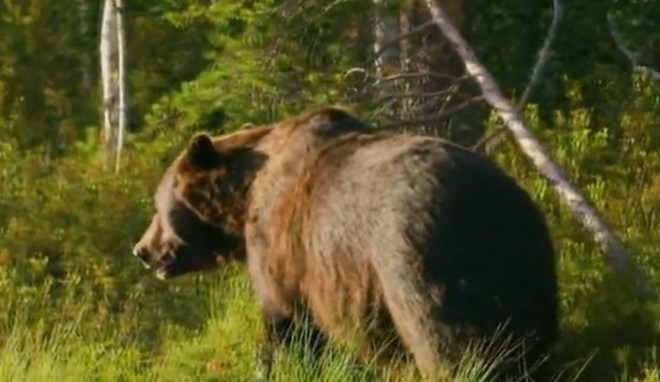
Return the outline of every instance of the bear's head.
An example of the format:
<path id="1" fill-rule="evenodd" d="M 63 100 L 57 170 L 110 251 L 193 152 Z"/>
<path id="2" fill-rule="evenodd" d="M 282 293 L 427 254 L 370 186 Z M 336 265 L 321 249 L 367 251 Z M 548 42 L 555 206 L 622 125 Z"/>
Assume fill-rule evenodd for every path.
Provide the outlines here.
<path id="1" fill-rule="evenodd" d="M 264 155 L 255 149 L 255 144 L 270 131 L 266 128 L 255 128 L 214 139 L 203 133 L 193 137 L 188 146 L 166 171 L 154 195 L 156 211 L 148 228 L 133 249 L 133 254 L 139 258 L 147 268 L 151 268 L 159 279 L 166 279 L 192 272 L 214 269 L 229 261 L 236 260 L 241 261 L 245 258 L 243 229 L 248 206 L 249 190 L 253 178 L 266 159 Z"/>

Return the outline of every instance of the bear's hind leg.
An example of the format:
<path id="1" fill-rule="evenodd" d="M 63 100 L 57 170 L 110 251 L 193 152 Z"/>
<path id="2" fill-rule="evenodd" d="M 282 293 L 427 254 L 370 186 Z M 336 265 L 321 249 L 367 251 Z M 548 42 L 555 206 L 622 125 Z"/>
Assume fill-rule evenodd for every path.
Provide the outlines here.
<path id="1" fill-rule="evenodd" d="M 451 333 L 450 328 L 442 324 L 437 318 L 440 305 L 438 293 L 423 282 L 409 276 L 415 273 L 404 273 L 392 277 L 380 279 L 388 281 L 381 283 L 385 301 L 393 323 L 405 348 L 412 354 L 418 370 L 423 377 L 435 380 L 442 376 L 447 376 L 447 363 L 445 358 L 449 353 L 445 347 L 450 341 Z"/>

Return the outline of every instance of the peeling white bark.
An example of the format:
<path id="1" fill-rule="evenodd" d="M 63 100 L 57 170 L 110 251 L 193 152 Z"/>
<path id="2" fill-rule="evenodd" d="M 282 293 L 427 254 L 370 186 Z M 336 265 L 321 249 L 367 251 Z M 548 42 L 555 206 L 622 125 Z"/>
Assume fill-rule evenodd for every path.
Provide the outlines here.
<path id="1" fill-rule="evenodd" d="M 105 0 L 103 10 L 101 29 L 101 37 L 99 47 L 103 97 L 103 137 L 105 166 L 109 169 L 114 160 L 115 171 L 119 170 L 121 154 L 123 147 L 124 136 L 127 120 L 125 77 L 125 44 L 123 18 L 122 16 L 123 0 Z"/>
<path id="2" fill-rule="evenodd" d="M 114 143 L 116 140 L 116 129 L 118 116 L 116 110 L 116 106 L 118 99 L 118 89 L 116 79 L 117 63 L 116 59 L 117 51 L 116 31 L 117 27 L 114 9 L 113 0 L 105 0 L 103 10 L 99 50 L 102 85 L 103 131 L 104 160 L 106 168 L 110 166 L 115 151 Z"/>
<path id="3" fill-rule="evenodd" d="M 126 50 L 125 37 L 125 31 L 123 17 L 123 0 L 114 0 L 115 4 L 116 24 L 117 54 L 118 86 L 118 129 L 116 145 L 115 149 L 116 153 L 115 171 L 119 172 L 124 140 L 124 135 L 126 128 L 127 121 L 126 88 L 125 63 L 125 54 Z"/>

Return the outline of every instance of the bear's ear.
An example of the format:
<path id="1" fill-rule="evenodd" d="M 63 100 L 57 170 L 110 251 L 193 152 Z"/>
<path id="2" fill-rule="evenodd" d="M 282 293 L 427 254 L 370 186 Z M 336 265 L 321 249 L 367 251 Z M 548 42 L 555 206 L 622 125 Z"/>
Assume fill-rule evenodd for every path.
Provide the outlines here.
<path id="1" fill-rule="evenodd" d="M 211 137 L 206 134 L 196 134 L 191 140 L 188 147 L 186 158 L 189 165 L 194 169 L 207 170 L 218 166 L 221 161 L 221 155 L 216 149 L 212 141 Z"/>

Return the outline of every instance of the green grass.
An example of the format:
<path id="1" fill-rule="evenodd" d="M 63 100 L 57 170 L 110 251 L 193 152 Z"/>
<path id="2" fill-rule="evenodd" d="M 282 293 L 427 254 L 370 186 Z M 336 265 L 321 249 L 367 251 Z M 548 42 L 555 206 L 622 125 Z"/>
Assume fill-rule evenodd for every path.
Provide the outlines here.
<path id="1" fill-rule="evenodd" d="M 206 318 L 195 328 L 184 328 L 173 323 L 163 323 L 160 330 L 159 346 L 146 349 L 139 336 L 118 336 L 115 327 L 105 326 L 92 329 L 84 322 L 86 313 L 81 309 L 79 319 L 67 320 L 58 318 L 56 309 L 45 309 L 41 312 L 18 310 L 5 323 L 0 348 L 0 381 L 34 381 L 55 380 L 59 382 L 77 381 L 250 381 L 256 369 L 256 352 L 262 330 L 248 281 L 239 270 L 230 270 L 223 274 L 196 277 L 198 302 L 206 311 Z M 380 370 L 369 364 L 357 364 L 348 352 L 332 347 L 317 364 L 307 355 L 295 348 L 277 353 L 274 371 L 275 381 L 385 381 L 389 380 L 416 381 L 412 363 L 401 363 L 389 369 Z M 647 358 L 632 367 L 624 358 L 619 360 L 622 371 L 615 379 L 624 382 L 658 382 L 657 346 L 649 345 Z M 455 375 L 457 381 L 486 381 L 500 359 L 479 357 L 481 350 L 465 353 Z M 582 368 L 590 366 L 575 356 L 572 366 L 568 363 L 563 380 L 579 380 Z M 572 328 L 578 337 L 574 341 L 588 342 L 590 334 L 588 329 L 581 332 L 579 323 Z M 141 311 L 136 311 L 126 322 L 136 322 L 135 326 L 123 332 L 139 331 Z M 489 352 L 504 357 L 507 349 L 501 348 Z M 571 350 L 564 350 L 564 356 L 573 357 Z M 38 317 L 37 323 L 32 323 L 28 316 Z M 577 252 L 572 255 L 587 255 Z"/>
<path id="2" fill-rule="evenodd" d="M 49 266 L 47 261 L 30 260 L 12 267 L 0 265 L 0 381 L 233 381 L 251 381 L 256 369 L 256 351 L 263 331 L 247 278 L 241 269 L 182 278 L 168 283 L 160 282 L 134 262 L 126 251 L 118 251 L 121 255 L 104 267 L 102 262 L 79 263 L 68 277 L 57 279 L 44 275 Z M 562 381 L 660 382 L 660 303 L 635 297 L 604 264 L 601 255 L 556 204 L 549 200 L 545 203 L 558 251 L 563 337 L 556 350 Z M 393 364 L 390 368 L 378 369 L 369 364 L 355 364 L 349 352 L 333 348 L 317 364 L 295 350 L 278 352 L 274 369 L 275 381 L 385 381 L 390 380 L 415 381 L 414 368 L 410 362 Z M 641 264 L 656 286 L 660 284 L 660 255 L 657 237 L 630 228 L 624 235 L 637 262 Z M 496 358 L 483 358 L 476 352 L 468 352 L 458 366 L 457 381 L 488 381 L 489 369 L 500 361 Z M 653 224 L 651 231 L 658 232 L 658 223 Z M 536 192 L 536 198 L 543 199 L 542 193 Z"/>

